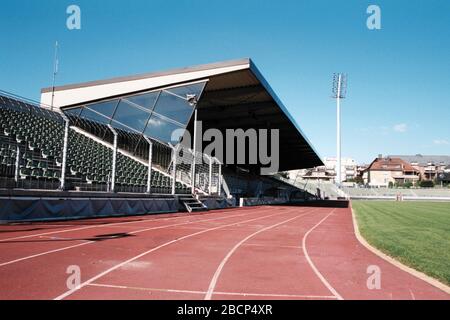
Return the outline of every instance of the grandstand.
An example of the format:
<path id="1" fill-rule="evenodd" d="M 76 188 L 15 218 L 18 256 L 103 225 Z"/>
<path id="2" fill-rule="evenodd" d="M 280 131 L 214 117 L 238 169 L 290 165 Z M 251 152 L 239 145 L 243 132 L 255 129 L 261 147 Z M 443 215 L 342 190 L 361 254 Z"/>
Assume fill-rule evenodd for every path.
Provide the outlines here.
<path id="1" fill-rule="evenodd" d="M 222 159 L 217 155 L 202 153 L 205 143 L 196 139 L 189 145 L 183 144 L 186 132 L 195 137 L 200 120 L 205 130 L 213 128 L 223 132 L 227 129 L 271 128 L 280 130 L 279 170 L 301 169 L 323 164 L 298 126 L 250 59 L 242 59 L 151 74 L 91 82 L 42 90 L 41 104 L 9 94 L 0 95 L 0 200 L 2 204 L 0 211 L 0 221 L 47 219 L 65 219 L 111 215 L 125 215 L 214 209 L 238 205 L 243 197 L 253 204 L 286 201 L 304 191 L 285 181 L 259 174 L 266 163 L 224 163 L 226 152 Z"/>
<path id="2" fill-rule="evenodd" d="M 348 195 L 342 190 L 337 187 L 334 183 L 330 181 L 326 181 L 310 179 L 304 179 L 298 176 L 294 179 L 286 179 L 279 175 L 276 175 L 277 179 L 294 186 L 300 189 L 309 194 L 309 197 L 313 197 L 319 199 L 334 200 L 342 198 L 348 198 Z"/>
<path id="3" fill-rule="evenodd" d="M 446 201 L 450 201 L 450 188 L 446 187 L 425 188 L 389 188 L 381 187 L 377 188 L 359 187 L 351 187 L 345 186 L 338 188 L 333 182 L 309 179 L 303 179 L 298 176 L 295 180 L 291 179 L 287 179 L 279 175 L 274 176 L 279 180 L 303 190 L 305 199 L 310 198 L 331 200 L 344 199 L 385 200 L 396 200 L 400 195 L 402 200 Z"/>
<path id="4" fill-rule="evenodd" d="M 2 105 L 0 116 L 0 127 L 2 165 L 1 170 L 2 183 L 0 187 L 5 188 L 9 187 L 27 189 L 61 189 L 61 180 L 63 157 L 63 137 L 65 120 L 61 114 L 34 106 L 2 95 L 0 99 Z M 112 172 L 113 148 L 106 143 L 101 143 L 75 130 L 70 130 L 68 138 L 67 159 L 67 189 L 76 189 L 90 191 L 110 191 Z M 117 178 L 118 190 L 133 192 L 144 192 L 147 183 L 148 169 L 144 164 L 124 154 L 118 153 L 117 158 Z M 153 192 L 160 193 L 168 192 L 171 185 L 170 176 L 154 169 L 152 173 L 151 186 Z M 176 186 L 177 192 L 187 193 L 187 186 L 177 181 Z"/>

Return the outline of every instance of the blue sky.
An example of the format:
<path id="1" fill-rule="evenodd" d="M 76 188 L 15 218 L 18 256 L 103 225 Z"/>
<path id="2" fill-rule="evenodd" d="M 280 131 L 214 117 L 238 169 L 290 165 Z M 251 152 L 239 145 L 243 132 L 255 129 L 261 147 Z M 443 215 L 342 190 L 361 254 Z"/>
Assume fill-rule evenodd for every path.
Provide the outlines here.
<path id="1" fill-rule="evenodd" d="M 336 1 L 301 0 L 291 1 L 238 1 L 192 0 L 162 1 L 44 0 L 2 2 L 0 13 L 0 33 L 2 41 L 0 52 L 0 89 L 38 100 L 41 87 L 51 86 L 54 41 L 60 42 L 60 66 L 57 84 L 65 84 L 154 71 L 244 57 L 251 57 L 322 156 L 335 156 L 335 105 L 331 97 L 331 73 L 341 71 L 349 74 L 348 98 L 343 102 L 343 156 L 353 157 L 360 162 L 370 162 L 377 154 L 450 154 L 450 0 L 371 1 L 356 0 Z M 81 9 L 82 29 L 71 31 L 66 28 L 66 7 L 76 3 Z M 366 26 L 367 8 L 371 3 L 380 6 L 382 15 L 382 30 L 368 30 Z"/>

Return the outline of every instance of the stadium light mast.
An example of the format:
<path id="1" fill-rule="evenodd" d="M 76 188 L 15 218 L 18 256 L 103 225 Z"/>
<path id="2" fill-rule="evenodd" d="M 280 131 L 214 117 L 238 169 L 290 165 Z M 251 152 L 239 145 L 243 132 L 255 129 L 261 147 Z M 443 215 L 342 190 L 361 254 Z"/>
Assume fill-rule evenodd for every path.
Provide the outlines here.
<path id="1" fill-rule="evenodd" d="M 346 94 L 347 84 L 347 75 L 340 73 L 335 73 L 333 76 L 333 96 L 336 100 L 337 110 L 337 155 L 336 157 L 337 159 L 336 170 L 336 179 L 335 183 L 340 186 L 342 181 L 341 162 L 341 119 L 340 100 L 345 98 Z"/>
<path id="2" fill-rule="evenodd" d="M 54 102 L 55 90 L 56 76 L 58 72 L 58 63 L 59 65 L 58 56 L 58 41 L 56 41 L 55 46 L 54 65 L 53 75 L 52 86 L 52 92 L 51 105 L 51 109 L 53 112 Z"/>

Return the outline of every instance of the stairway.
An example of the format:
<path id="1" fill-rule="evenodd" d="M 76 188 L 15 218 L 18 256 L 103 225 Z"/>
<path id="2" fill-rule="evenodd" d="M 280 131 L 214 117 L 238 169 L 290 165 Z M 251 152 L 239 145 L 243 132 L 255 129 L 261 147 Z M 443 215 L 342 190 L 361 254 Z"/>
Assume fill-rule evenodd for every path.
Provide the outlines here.
<path id="1" fill-rule="evenodd" d="M 189 213 L 195 212 L 208 211 L 208 207 L 199 200 L 193 196 L 191 195 L 187 195 L 179 198 L 179 202 L 180 200 Z"/>

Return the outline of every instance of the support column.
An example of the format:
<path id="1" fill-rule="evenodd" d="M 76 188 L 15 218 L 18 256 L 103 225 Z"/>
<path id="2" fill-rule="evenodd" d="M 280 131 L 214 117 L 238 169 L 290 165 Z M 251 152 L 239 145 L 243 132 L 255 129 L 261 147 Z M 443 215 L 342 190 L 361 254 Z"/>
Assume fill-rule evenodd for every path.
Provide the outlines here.
<path id="1" fill-rule="evenodd" d="M 194 128 L 193 147 L 193 160 L 191 173 L 191 177 L 192 191 L 191 189 L 192 194 L 195 194 L 195 186 L 196 178 L 195 180 L 196 170 L 196 161 L 197 143 L 197 109 L 195 109 L 194 114 Z"/>
<path id="2" fill-rule="evenodd" d="M 222 164 L 217 158 L 216 160 L 219 164 L 218 182 L 218 196 L 221 196 L 222 182 Z"/>
<path id="3" fill-rule="evenodd" d="M 116 169 L 117 161 L 118 135 L 117 133 L 111 125 L 108 125 L 109 128 L 112 132 L 114 136 L 113 149 L 113 160 L 112 165 L 111 184 L 111 192 L 115 192 Z"/>
<path id="4" fill-rule="evenodd" d="M 17 183 L 19 179 L 19 173 L 20 157 L 20 149 L 18 145 L 16 151 L 15 168 L 15 182 Z"/>
<path id="5" fill-rule="evenodd" d="M 175 195 L 176 193 L 176 172 L 177 158 L 178 146 L 172 148 L 173 156 L 172 164 L 173 162 L 172 179 L 172 195 Z"/>
<path id="6" fill-rule="evenodd" d="M 60 190 L 63 191 L 65 190 L 66 170 L 67 164 L 67 155 L 69 139 L 69 130 L 70 122 L 68 118 L 64 118 L 65 122 L 64 137 L 63 145 L 62 166 L 60 184 Z"/>
<path id="7" fill-rule="evenodd" d="M 213 167 L 213 158 L 209 156 L 206 155 L 209 160 L 209 181 L 208 192 L 210 196 L 212 193 L 212 187 Z"/>
<path id="8" fill-rule="evenodd" d="M 149 145 L 149 151 L 148 158 L 149 156 L 148 165 L 148 169 L 147 188 L 147 193 L 150 194 L 151 194 L 151 185 L 152 167 L 152 159 L 153 155 L 152 148 L 153 144 L 151 140 L 148 137 L 144 136 L 144 138 L 147 142 Z"/>

